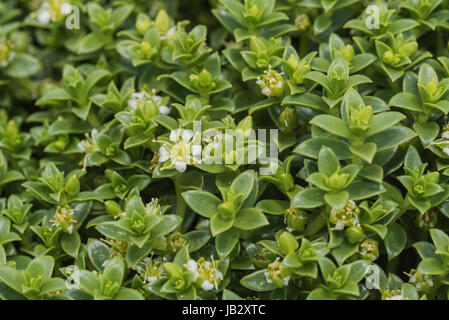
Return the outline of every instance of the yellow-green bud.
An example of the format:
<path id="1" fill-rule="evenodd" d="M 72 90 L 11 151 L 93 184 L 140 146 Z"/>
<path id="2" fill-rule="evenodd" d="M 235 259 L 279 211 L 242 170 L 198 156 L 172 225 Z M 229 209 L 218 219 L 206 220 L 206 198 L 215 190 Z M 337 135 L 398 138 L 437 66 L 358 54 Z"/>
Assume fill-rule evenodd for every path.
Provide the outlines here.
<path id="1" fill-rule="evenodd" d="M 71 195 L 78 193 L 79 193 L 80 189 L 80 184 L 78 176 L 74 174 L 68 180 L 65 185 L 65 188 L 64 188 L 67 193 Z"/>
<path id="2" fill-rule="evenodd" d="M 281 250 L 284 254 L 287 254 L 293 252 L 299 247 L 299 243 L 296 239 L 290 232 L 285 231 L 280 235 L 279 240 L 279 246 Z"/>
<path id="3" fill-rule="evenodd" d="M 309 18 L 307 14 L 303 13 L 302 13 L 298 15 L 297 15 L 294 21 L 294 25 L 298 30 L 299 31 L 304 31 L 308 29 L 311 24 L 310 18 Z"/>
<path id="4" fill-rule="evenodd" d="M 284 191 L 288 191 L 292 189 L 294 186 L 294 181 L 292 175 L 288 173 L 282 173 L 279 177 L 278 179 L 280 188 Z"/>
<path id="5" fill-rule="evenodd" d="M 289 228 L 299 232 L 303 232 L 308 219 L 308 216 L 304 211 L 297 208 L 290 208 L 285 211 L 284 216 L 285 214 L 285 221 L 287 225 L 287 228 Z"/>
<path id="6" fill-rule="evenodd" d="M 345 187 L 347 182 L 349 178 L 349 174 L 343 173 L 341 173 L 337 171 L 338 172 L 334 172 L 328 179 L 327 177 L 327 184 L 330 188 L 334 189 L 339 190 Z"/>
<path id="7" fill-rule="evenodd" d="M 364 238 L 365 236 L 363 231 L 361 227 L 357 225 L 352 225 L 354 226 L 351 226 L 345 230 L 345 234 L 351 244 L 355 244 L 361 242 Z"/>
<path id="8" fill-rule="evenodd" d="M 170 26 L 170 19 L 166 11 L 164 10 L 160 10 L 157 15 L 155 21 L 155 23 L 157 27 L 161 33 L 165 33 L 169 30 Z"/>
<path id="9" fill-rule="evenodd" d="M 120 205 L 116 202 L 112 200 L 109 200 L 104 203 L 105 205 L 105 209 L 108 214 L 114 218 L 116 218 L 120 215 L 122 211 Z"/>
<path id="10" fill-rule="evenodd" d="M 292 132 L 297 128 L 298 124 L 298 116 L 294 108 L 286 107 L 281 113 L 279 117 L 279 122 L 281 126 L 281 129 L 285 130 L 287 132 Z"/>
<path id="11" fill-rule="evenodd" d="M 342 56 L 343 57 L 349 62 L 351 62 L 355 52 L 353 46 L 349 45 L 343 46 L 345 47 L 341 46 L 340 48 L 332 48 L 334 49 L 333 51 L 334 57 Z"/>
<path id="12" fill-rule="evenodd" d="M 418 43 L 415 41 L 409 41 L 402 45 L 399 49 L 399 53 L 407 57 L 411 57 L 414 53 L 415 54 L 418 49 Z"/>
<path id="13" fill-rule="evenodd" d="M 145 14 L 141 13 L 139 13 L 139 14 L 136 21 L 136 28 L 139 33 L 139 34 L 144 35 L 149 28 L 151 27 L 152 23 L 151 19 Z"/>
<path id="14" fill-rule="evenodd" d="M 218 207 L 218 215 L 219 213 L 221 217 L 225 219 L 229 219 L 235 216 L 235 208 L 233 203 L 228 201 L 228 202 L 221 203 Z"/>
<path id="15" fill-rule="evenodd" d="M 144 42 L 141 42 L 140 47 L 142 53 L 144 57 L 149 58 L 151 58 L 154 53 L 154 51 L 150 43 L 146 41 L 142 41 Z"/>

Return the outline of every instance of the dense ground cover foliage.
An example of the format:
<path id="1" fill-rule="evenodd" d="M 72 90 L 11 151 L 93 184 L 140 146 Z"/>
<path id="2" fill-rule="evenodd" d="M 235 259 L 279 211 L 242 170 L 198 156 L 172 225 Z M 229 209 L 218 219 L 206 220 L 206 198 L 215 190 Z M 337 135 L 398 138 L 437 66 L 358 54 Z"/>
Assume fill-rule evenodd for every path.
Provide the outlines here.
<path id="1" fill-rule="evenodd" d="M 446 299 L 449 295 L 449 79 L 449 1 L 438 0 L 361 1 L 357 0 L 172 0 L 168 1 L 128 0 L 105 1 L 62 0 L 2 0 L 0 10 L 0 299 Z"/>

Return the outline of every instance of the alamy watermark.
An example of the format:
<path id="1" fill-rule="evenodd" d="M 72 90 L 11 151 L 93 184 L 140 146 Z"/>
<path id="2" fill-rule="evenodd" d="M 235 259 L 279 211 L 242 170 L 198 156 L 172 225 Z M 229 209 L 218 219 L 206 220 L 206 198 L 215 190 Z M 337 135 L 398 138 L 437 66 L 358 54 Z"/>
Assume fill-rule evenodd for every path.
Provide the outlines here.
<path id="1" fill-rule="evenodd" d="M 217 164 L 221 165 L 260 164 L 261 166 L 259 170 L 260 175 L 272 175 L 276 173 L 278 166 L 278 129 L 258 129 L 257 131 L 253 129 L 226 129 L 222 130 L 216 129 L 201 130 L 201 121 L 193 121 L 193 130 L 183 129 L 177 129 L 171 131 L 168 139 L 155 140 L 161 144 L 159 151 L 158 158 L 158 162 L 163 164 L 161 170 L 170 169 L 175 169 L 180 172 L 184 172 L 188 165 L 204 164 L 209 165 Z"/>

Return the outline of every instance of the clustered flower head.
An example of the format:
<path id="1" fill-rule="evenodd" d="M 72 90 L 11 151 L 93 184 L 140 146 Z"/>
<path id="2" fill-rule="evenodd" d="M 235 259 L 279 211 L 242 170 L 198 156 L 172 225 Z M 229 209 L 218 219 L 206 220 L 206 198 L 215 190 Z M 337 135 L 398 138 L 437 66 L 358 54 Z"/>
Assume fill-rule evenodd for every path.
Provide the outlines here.
<path id="1" fill-rule="evenodd" d="M 175 129 L 170 132 L 169 141 L 161 140 L 158 141 L 161 145 L 159 149 L 159 162 L 164 163 L 162 169 L 166 170 L 175 168 L 178 172 L 185 172 L 187 168 L 187 165 L 190 165 L 201 162 L 198 158 L 201 154 L 201 143 L 193 144 L 197 140 L 194 136 L 192 130 L 186 129 Z"/>
<path id="2" fill-rule="evenodd" d="M 203 257 L 196 261 L 191 259 L 185 264 L 185 268 L 190 271 L 193 275 L 193 280 L 197 286 L 199 286 L 202 290 L 209 291 L 214 289 L 218 291 L 218 287 L 223 279 L 223 274 L 218 268 L 218 262 L 213 259 L 209 261 Z"/>
<path id="3" fill-rule="evenodd" d="M 68 206 L 58 206 L 55 213 L 50 221 L 52 225 L 63 230 L 63 231 L 68 233 L 72 233 L 74 229 L 74 224 L 78 222 L 77 221 L 74 216 L 74 209 L 73 209 Z"/>
<path id="4" fill-rule="evenodd" d="M 273 96 L 278 96 L 276 97 L 282 96 L 284 91 L 285 81 L 283 77 L 283 73 L 280 73 L 274 69 L 269 65 L 267 70 L 264 71 L 264 75 L 260 78 L 257 79 L 256 84 L 259 85 L 262 94 L 268 97 Z"/>
<path id="5" fill-rule="evenodd" d="M 44 24 L 48 24 L 51 22 L 56 22 L 61 20 L 65 16 L 69 15 L 72 11 L 72 7 L 71 3 L 63 0 L 47 0 L 42 3 L 41 7 L 37 10 L 37 19 L 39 23 Z"/>
<path id="6" fill-rule="evenodd" d="M 170 108 L 165 104 L 163 104 L 167 102 L 161 96 L 157 95 L 154 89 L 151 96 L 147 91 L 136 92 L 132 94 L 131 99 L 128 100 L 128 105 L 134 112 L 138 108 L 146 108 L 153 103 L 157 106 L 159 113 L 166 115 L 170 113 Z"/>

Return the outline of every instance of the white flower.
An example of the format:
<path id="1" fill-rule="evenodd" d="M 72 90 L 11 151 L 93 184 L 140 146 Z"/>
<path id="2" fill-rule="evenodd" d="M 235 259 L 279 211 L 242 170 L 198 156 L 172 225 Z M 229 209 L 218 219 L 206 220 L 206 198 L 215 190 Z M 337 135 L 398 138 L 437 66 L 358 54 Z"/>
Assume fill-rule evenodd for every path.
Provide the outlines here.
<path id="1" fill-rule="evenodd" d="M 266 96 L 270 96 L 271 92 L 271 90 L 267 87 L 265 87 L 262 91 L 261 93 Z"/>
<path id="2" fill-rule="evenodd" d="M 152 284 L 158 280 L 158 277 L 154 276 L 148 276 L 147 278 L 146 276 L 146 281 L 150 284 Z"/>
<path id="3" fill-rule="evenodd" d="M 169 160 L 169 154 L 167 150 L 166 151 L 165 147 L 161 146 L 159 150 L 159 162 L 164 162 L 168 160 Z"/>
<path id="4" fill-rule="evenodd" d="M 195 274 L 196 273 L 197 273 L 198 266 L 197 265 L 196 261 L 192 259 L 190 259 L 186 264 L 185 266 L 187 270 L 188 269 L 191 272 Z"/>
<path id="5" fill-rule="evenodd" d="M 207 280 L 205 280 L 201 285 L 202 289 L 206 291 L 212 290 L 214 287 L 212 283 Z"/>
<path id="6" fill-rule="evenodd" d="M 137 107 L 137 100 L 133 99 L 129 99 L 131 100 L 128 100 L 128 105 L 131 109 L 135 110 Z"/>
<path id="7" fill-rule="evenodd" d="M 284 286 L 287 286 L 289 282 L 289 281 L 291 278 L 291 276 L 288 276 L 284 278 L 283 279 Z"/>
<path id="8" fill-rule="evenodd" d="M 60 8 L 60 13 L 65 16 L 65 15 L 69 15 L 71 13 L 72 7 L 70 3 L 65 2 L 65 3 L 62 4 Z"/>
<path id="9" fill-rule="evenodd" d="M 39 23 L 44 24 L 48 24 L 51 20 L 51 15 L 49 11 L 44 9 L 43 9 L 39 11 L 37 18 L 39 22 Z"/>
<path id="10" fill-rule="evenodd" d="M 260 79 L 258 79 L 256 82 L 257 85 L 260 85 L 264 82 Z"/>
<path id="11" fill-rule="evenodd" d="M 215 274 L 215 280 L 223 280 L 223 275 L 221 271 L 217 270 Z"/>
<path id="12" fill-rule="evenodd" d="M 442 134 L 442 138 L 447 139 L 449 139 L 449 131 L 444 131 Z"/>
<path id="13" fill-rule="evenodd" d="M 71 225 L 67 227 L 67 231 L 70 235 L 73 231 L 73 225 Z"/>
<path id="14" fill-rule="evenodd" d="M 170 108 L 166 106 L 160 106 L 159 109 L 160 114 L 167 115 L 170 113 Z"/>
<path id="15" fill-rule="evenodd" d="M 170 161 L 161 168 L 163 169 L 175 169 L 180 172 L 185 172 L 187 165 L 200 162 L 200 159 L 191 156 L 201 154 L 201 145 L 192 145 L 193 134 L 192 130 L 186 130 L 179 128 L 170 132 L 169 138 L 170 142 L 166 141 L 159 141 L 162 145 L 163 149 L 160 149 L 160 153 L 159 162 L 163 162 Z"/>
<path id="16" fill-rule="evenodd" d="M 283 83 L 284 82 L 280 81 L 277 83 L 277 87 L 279 88 L 283 88 Z"/>
<path id="17" fill-rule="evenodd" d="M 272 283 L 272 281 L 270 277 L 269 276 L 269 272 L 267 271 L 268 272 L 264 272 L 264 274 L 266 278 L 266 282 L 268 283 Z"/>
<path id="18" fill-rule="evenodd" d="M 147 94 L 144 92 L 136 92 L 132 94 L 132 97 L 135 99 L 141 99 L 148 95 L 149 94 Z"/>
<path id="19" fill-rule="evenodd" d="M 185 162 L 181 162 L 177 161 L 179 162 L 175 162 L 175 167 L 177 171 L 182 173 L 186 171 L 187 166 Z"/>
<path id="20" fill-rule="evenodd" d="M 193 136 L 193 132 L 190 130 L 184 130 L 182 134 L 182 138 L 185 140 L 190 140 Z"/>

